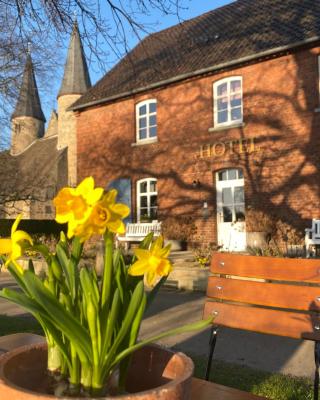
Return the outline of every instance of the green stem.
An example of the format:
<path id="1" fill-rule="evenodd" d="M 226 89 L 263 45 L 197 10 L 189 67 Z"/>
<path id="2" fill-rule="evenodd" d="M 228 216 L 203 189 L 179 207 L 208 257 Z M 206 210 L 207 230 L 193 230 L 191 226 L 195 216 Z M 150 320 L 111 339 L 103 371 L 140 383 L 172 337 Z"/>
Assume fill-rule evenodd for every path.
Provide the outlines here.
<path id="1" fill-rule="evenodd" d="M 81 365 L 81 383 L 84 388 L 88 391 L 90 391 L 92 386 L 92 373 L 93 373 L 91 364 L 88 362 L 82 362 Z"/>
<path id="2" fill-rule="evenodd" d="M 104 381 L 102 378 L 101 369 L 100 365 L 95 365 L 93 366 L 92 379 L 92 395 L 94 396 L 98 396 L 102 395 L 103 390 L 104 386 Z"/>
<path id="3" fill-rule="evenodd" d="M 113 234 L 107 230 L 104 237 L 105 247 L 105 256 L 103 276 L 102 289 L 101 304 L 101 308 L 103 311 L 108 310 L 110 301 L 113 266 Z"/>
<path id="4" fill-rule="evenodd" d="M 72 394 L 76 394 L 80 388 L 80 380 L 81 382 L 80 373 L 80 362 L 75 348 L 73 344 L 71 343 L 70 342 L 71 358 L 71 368 L 69 371 L 70 375 L 69 379 L 70 383 L 70 385 L 72 388 Z"/>
<path id="5" fill-rule="evenodd" d="M 61 371 L 62 361 L 62 356 L 59 347 L 54 343 L 55 344 L 51 345 L 50 346 L 48 342 L 48 370 L 51 372 Z"/>

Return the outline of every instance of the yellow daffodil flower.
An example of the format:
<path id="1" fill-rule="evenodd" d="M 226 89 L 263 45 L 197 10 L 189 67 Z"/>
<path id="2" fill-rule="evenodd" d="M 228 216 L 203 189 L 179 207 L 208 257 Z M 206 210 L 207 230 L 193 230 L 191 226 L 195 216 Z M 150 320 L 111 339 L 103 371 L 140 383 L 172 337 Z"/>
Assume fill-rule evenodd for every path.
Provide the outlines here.
<path id="1" fill-rule="evenodd" d="M 111 232 L 121 234 L 125 233 L 125 226 L 122 220 L 129 215 L 130 211 L 129 207 L 124 204 L 119 203 L 115 203 L 118 190 L 112 189 L 104 195 L 100 201 L 94 206 L 90 215 L 86 222 L 82 225 L 79 225 L 75 231 L 76 236 L 80 237 L 81 241 L 85 241 L 94 234 L 103 234 L 107 229 Z"/>
<path id="2" fill-rule="evenodd" d="M 129 267 L 128 274 L 135 276 L 145 275 L 146 281 L 149 286 L 153 286 L 154 283 L 158 277 L 167 276 L 171 272 L 172 268 L 172 264 L 167 258 L 170 252 L 170 244 L 163 248 L 163 237 L 159 236 L 151 245 L 150 250 L 140 249 L 135 249 L 135 256 L 139 259 L 134 264 Z"/>
<path id="3" fill-rule="evenodd" d="M 16 230 L 21 220 L 22 216 L 20 214 L 13 224 L 11 230 L 11 238 L 6 238 L 0 239 L 0 255 L 5 255 L 9 257 L 6 262 L 6 266 L 9 262 L 13 262 L 17 259 L 23 255 L 25 249 L 33 245 L 32 238 L 25 232 L 21 230 Z"/>
<path id="4" fill-rule="evenodd" d="M 70 239 L 74 235 L 80 225 L 84 224 L 91 214 L 93 208 L 100 199 L 104 192 L 103 188 L 94 188 L 94 181 L 93 177 L 87 177 L 75 188 L 68 188 L 68 187 L 61 189 L 57 196 L 54 198 L 53 202 L 56 208 L 56 221 L 59 223 L 68 223 L 68 230 L 67 235 Z"/>

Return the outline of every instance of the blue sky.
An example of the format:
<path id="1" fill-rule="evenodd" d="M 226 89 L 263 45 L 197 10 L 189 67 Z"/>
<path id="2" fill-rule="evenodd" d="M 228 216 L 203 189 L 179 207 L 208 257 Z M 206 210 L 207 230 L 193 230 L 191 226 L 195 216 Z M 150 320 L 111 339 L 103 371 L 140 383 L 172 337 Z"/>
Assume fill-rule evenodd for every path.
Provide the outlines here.
<path id="1" fill-rule="evenodd" d="M 232 2 L 232 0 L 182 0 L 183 8 L 180 13 L 181 20 L 187 20 L 224 5 Z M 52 108 L 57 108 L 56 97 L 62 80 L 63 68 L 57 68 L 57 77 L 50 94 L 42 92 L 40 84 L 39 87 L 40 97 L 43 110 L 48 122 L 49 120 Z M 157 23 L 152 28 L 153 31 L 158 31 L 177 24 L 179 21 L 176 16 L 171 15 L 167 16 L 164 16 L 159 13 L 157 14 L 153 13 L 149 18 L 145 18 L 146 23 L 151 21 Z M 89 65 L 89 69 L 92 85 L 104 75 L 104 71 L 99 70 L 96 66 Z M 131 48 L 135 46 L 138 42 L 137 38 L 133 38 L 130 42 Z M 66 59 L 67 48 L 69 40 L 69 37 L 66 41 L 63 60 Z M 117 60 L 114 55 L 110 54 L 110 60 L 114 59 L 114 62 L 110 62 L 110 69 Z"/>
<path id="2" fill-rule="evenodd" d="M 230 3 L 235 0 L 182 0 L 183 7 L 180 13 L 181 20 L 187 20 L 193 18 L 202 14 L 206 12 Z M 163 16 L 159 12 L 158 15 L 152 14 L 149 19 L 157 23 L 153 28 L 153 30 L 158 31 L 174 25 L 179 22 L 176 15 Z M 90 74 L 92 82 L 93 84 L 104 75 L 91 69 Z M 133 48 L 137 44 L 137 40 L 135 37 L 130 44 Z"/>

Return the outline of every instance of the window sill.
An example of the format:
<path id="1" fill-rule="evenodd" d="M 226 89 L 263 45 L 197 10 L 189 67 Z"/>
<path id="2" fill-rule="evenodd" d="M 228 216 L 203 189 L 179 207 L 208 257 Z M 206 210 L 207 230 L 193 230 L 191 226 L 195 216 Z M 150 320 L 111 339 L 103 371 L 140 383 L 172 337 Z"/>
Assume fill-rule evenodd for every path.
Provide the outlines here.
<path id="1" fill-rule="evenodd" d="M 137 142 L 131 143 L 131 146 L 134 147 L 144 145 L 155 143 L 159 142 L 158 141 L 158 140 L 159 139 L 156 138 L 152 139 L 142 140 Z"/>
<path id="2" fill-rule="evenodd" d="M 211 127 L 207 130 L 210 132 L 214 132 L 216 131 L 227 130 L 236 128 L 240 128 L 245 126 L 245 123 L 241 122 L 242 123 L 236 123 L 228 125 L 219 126 Z"/>

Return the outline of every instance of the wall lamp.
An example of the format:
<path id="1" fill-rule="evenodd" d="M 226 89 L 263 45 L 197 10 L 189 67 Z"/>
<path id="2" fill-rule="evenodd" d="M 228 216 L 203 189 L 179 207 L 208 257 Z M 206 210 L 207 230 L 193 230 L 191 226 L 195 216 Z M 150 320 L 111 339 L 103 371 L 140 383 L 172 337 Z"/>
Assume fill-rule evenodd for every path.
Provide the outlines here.
<path id="1" fill-rule="evenodd" d="M 203 203 L 202 212 L 202 216 L 204 220 L 207 220 L 209 218 L 209 214 L 208 203 L 206 202 Z"/>

